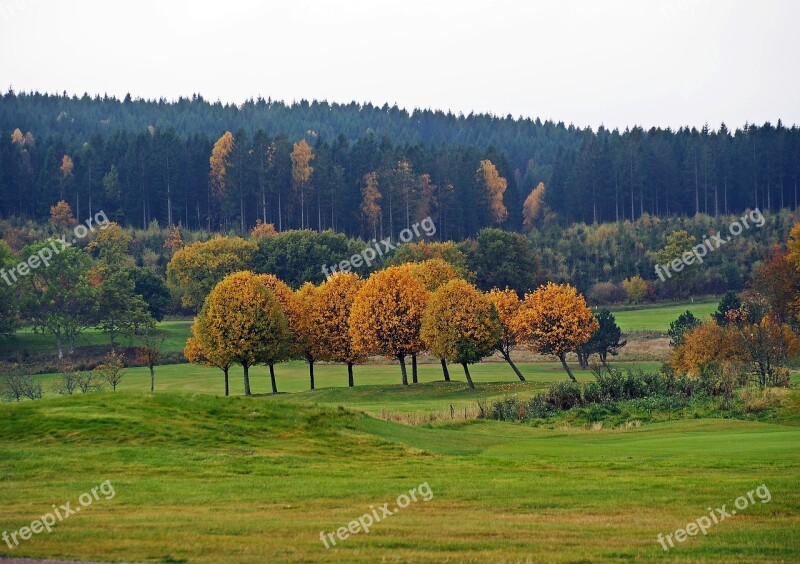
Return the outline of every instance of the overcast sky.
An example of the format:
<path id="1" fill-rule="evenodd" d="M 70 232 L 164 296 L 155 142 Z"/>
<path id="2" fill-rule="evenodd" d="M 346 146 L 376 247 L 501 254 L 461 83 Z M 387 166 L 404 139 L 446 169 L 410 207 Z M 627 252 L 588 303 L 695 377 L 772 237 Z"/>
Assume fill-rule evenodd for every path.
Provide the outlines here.
<path id="1" fill-rule="evenodd" d="M 199 93 L 208 99 L 239 103 L 257 95 L 290 101 L 304 99 L 385 102 L 412 109 L 416 107 L 534 117 L 596 127 L 704 125 L 740 126 L 747 122 L 800 123 L 800 1 L 659 0 L 579 1 L 297 0 L 267 1 L 140 0 L 121 2 L 105 0 L 0 0 L 0 88 L 44 91 L 174 98 Z"/>

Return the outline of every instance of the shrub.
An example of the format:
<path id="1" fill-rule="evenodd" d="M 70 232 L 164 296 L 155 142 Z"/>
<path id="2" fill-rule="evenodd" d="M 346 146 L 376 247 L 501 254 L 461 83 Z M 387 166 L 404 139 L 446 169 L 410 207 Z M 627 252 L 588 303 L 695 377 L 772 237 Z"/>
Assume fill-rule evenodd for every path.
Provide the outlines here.
<path id="1" fill-rule="evenodd" d="M 552 383 L 544 395 L 544 401 L 549 404 L 561 410 L 567 410 L 582 404 L 582 397 L 580 384 L 570 381 Z"/>
<path id="2" fill-rule="evenodd" d="M 611 282 L 598 282 L 593 285 L 587 293 L 587 297 L 590 303 L 601 305 L 624 302 L 627 298 L 627 292 L 622 287 L 618 286 Z"/>

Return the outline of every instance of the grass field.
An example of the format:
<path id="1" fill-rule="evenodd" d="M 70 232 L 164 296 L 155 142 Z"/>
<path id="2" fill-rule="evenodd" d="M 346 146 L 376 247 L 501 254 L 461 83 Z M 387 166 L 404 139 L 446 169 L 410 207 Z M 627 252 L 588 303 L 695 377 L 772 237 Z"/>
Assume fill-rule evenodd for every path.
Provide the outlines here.
<path id="1" fill-rule="evenodd" d="M 666 333 L 671 322 L 676 320 L 678 316 L 688 310 L 701 320 L 709 317 L 717 308 L 719 300 L 705 300 L 703 301 L 688 301 L 682 304 L 674 304 L 658 306 L 649 306 L 638 308 L 627 308 L 611 309 L 620 328 L 625 332 L 655 332 Z"/>

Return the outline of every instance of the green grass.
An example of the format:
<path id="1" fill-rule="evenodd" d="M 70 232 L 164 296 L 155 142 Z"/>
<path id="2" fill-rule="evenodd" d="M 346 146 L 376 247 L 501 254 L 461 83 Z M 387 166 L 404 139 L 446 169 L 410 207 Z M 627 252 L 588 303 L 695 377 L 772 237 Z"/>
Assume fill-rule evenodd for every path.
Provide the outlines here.
<path id="1" fill-rule="evenodd" d="M 133 390 L 1 405 L 0 530 L 15 531 L 50 510 L 52 504 L 76 503 L 80 494 L 109 479 L 116 496 L 99 500 L 56 526 L 52 534 L 41 533 L 12 551 L 0 542 L 0 555 L 94 560 L 223 562 L 314 561 L 587 561 L 672 559 L 686 561 L 799 561 L 800 549 L 800 426 L 725 420 L 677 421 L 615 431 L 552 430 L 492 421 L 448 422 L 411 426 L 375 419 L 346 410 L 315 405 L 299 396 L 217 397 L 208 394 L 168 393 L 144 394 Z M 773 499 L 767 504 L 758 503 L 665 553 L 655 539 L 659 533 L 668 534 L 725 503 L 730 510 L 734 499 L 766 483 Z M 434 498 L 417 502 L 328 550 L 319 539 L 320 531 L 333 531 L 386 502 L 392 508 L 398 495 L 427 481 Z M 441 385 L 418 385 L 413 394 L 442 394 Z"/>
<path id="2" fill-rule="evenodd" d="M 705 300 L 678 304 L 646 306 L 633 309 L 629 308 L 611 309 L 617 323 L 624 332 L 654 332 L 665 333 L 669 329 L 670 323 L 676 320 L 678 316 L 688 310 L 701 320 L 708 318 L 717 308 L 719 300 Z"/>

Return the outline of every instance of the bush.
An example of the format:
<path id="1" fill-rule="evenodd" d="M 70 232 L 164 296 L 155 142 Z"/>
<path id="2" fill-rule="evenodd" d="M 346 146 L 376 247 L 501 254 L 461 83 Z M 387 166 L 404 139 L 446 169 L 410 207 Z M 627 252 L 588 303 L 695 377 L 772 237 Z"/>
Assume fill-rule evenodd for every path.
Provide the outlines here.
<path id="1" fill-rule="evenodd" d="M 561 410 L 567 410 L 582 404 L 582 397 L 580 384 L 570 381 L 552 383 L 543 397 L 545 402 Z"/>
<path id="2" fill-rule="evenodd" d="M 624 288 L 618 286 L 611 282 L 598 282 L 593 285 L 587 293 L 587 297 L 590 303 L 600 305 L 623 302 L 628 298 L 627 293 Z"/>

